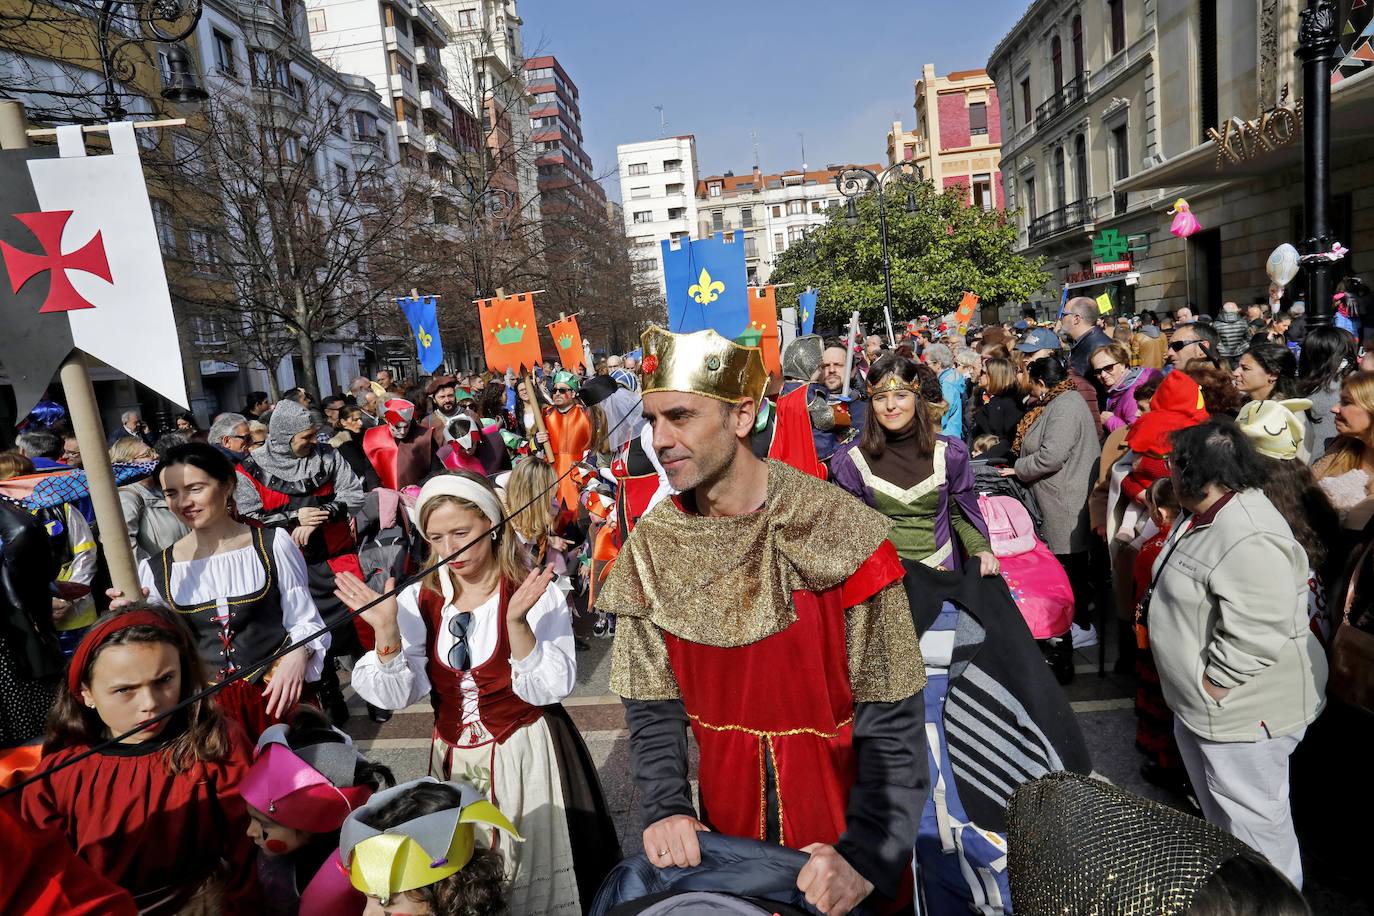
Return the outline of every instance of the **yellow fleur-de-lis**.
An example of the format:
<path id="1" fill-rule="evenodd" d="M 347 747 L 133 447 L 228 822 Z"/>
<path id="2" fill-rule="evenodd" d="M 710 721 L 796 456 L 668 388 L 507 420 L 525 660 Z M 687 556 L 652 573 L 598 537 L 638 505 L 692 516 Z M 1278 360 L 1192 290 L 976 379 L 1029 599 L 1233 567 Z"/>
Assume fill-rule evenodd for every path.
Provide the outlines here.
<path id="1" fill-rule="evenodd" d="M 423 348 L 429 348 L 432 344 L 432 335 L 425 331 L 422 325 L 417 328 L 417 340 Z"/>
<path id="2" fill-rule="evenodd" d="M 689 287 L 688 294 L 693 300 L 700 304 L 709 304 L 715 302 L 726 289 L 725 284 L 718 280 L 713 280 L 708 271 L 703 267 L 697 283 Z"/>

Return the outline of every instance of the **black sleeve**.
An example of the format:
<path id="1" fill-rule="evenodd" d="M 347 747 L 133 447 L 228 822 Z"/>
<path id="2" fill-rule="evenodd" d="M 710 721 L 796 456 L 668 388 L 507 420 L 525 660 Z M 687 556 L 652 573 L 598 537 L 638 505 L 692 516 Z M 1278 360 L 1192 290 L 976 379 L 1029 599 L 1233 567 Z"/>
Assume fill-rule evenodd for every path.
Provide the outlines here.
<path id="1" fill-rule="evenodd" d="M 858 766 L 857 780 L 850 792 L 846 813 L 846 830 L 835 845 L 839 854 L 889 900 L 897 895 L 903 871 L 909 866 L 929 785 L 929 769 L 924 724 L 924 701 L 921 692 L 895 703 L 864 703 L 855 705 L 853 736 Z"/>
<path id="2" fill-rule="evenodd" d="M 686 732 L 688 720 L 682 700 L 641 701 L 625 699 L 624 703 L 628 728 L 631 771 L 639 792 L 642 818 L 645 827 L 669 815 L 680 814 L 696 817 L 688 777 L 688 762 Z"/>

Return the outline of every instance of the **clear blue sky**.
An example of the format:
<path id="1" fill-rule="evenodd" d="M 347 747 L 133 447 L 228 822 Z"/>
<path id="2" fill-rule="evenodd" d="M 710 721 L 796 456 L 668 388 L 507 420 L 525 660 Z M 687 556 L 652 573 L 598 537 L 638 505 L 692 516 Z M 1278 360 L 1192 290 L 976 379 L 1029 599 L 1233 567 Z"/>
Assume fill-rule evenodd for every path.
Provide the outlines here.
<path id="1" fill-rule="evenodd" d="M 526 54 L 554 53 L 579 88 L 586 149 L 608 193 L 619 199 L 615 168 L 615 146 L 660 136 L 657 105 L 664 105 L 669 135 L 695 134 L 701 175 L 748 171 L 754 162 L 752 131 L 757 133 L 760 162 L 765 172 L 799 167 L 802 161 L 800 133 L 804 134 L 806 161 L 813 168 L 840 162 L 881 162 L 885 157 L 885 133 L 895 118 L 912 128 L 914 83 L 924 62 L 934 63 L 938 73 L 985 66 L 990 52 L 1028 7 L 1031 0 L 838 0 L 694 0 L 675 3 L 629 0 L 519 0 Z"/>

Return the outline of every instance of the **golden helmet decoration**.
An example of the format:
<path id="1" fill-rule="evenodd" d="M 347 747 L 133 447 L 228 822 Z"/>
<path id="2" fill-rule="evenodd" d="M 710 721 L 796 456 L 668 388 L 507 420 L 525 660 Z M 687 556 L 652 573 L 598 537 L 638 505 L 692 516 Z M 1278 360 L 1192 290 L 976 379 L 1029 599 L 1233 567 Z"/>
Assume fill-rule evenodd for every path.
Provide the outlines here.
<path id="1" fill-rule="evenodd" d="M 642 335 L 642 390 L 644 394 L 661 391 L 674 391 L 701 395 L 730 403 L 736 403 L 746 398 L 760 404 L 769 380 L 760 348 L 742 346 L 709 329 L 677 335 L 657 326 L 650 326 Z"/>

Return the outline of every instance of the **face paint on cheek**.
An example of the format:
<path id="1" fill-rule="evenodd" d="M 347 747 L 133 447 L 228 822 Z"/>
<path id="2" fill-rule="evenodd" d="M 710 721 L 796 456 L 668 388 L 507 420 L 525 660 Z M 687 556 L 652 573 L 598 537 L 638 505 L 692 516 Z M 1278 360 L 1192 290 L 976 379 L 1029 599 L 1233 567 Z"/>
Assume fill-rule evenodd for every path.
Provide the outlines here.
<path id="1" fill-rule="evenodd" d="M 280 840 L 272 839 L 267 839 L 264 843 L 264 849 L 268 852 L 275 855 L 281 855 L 286 853 L 290 848 L 288 844 Z"/>

